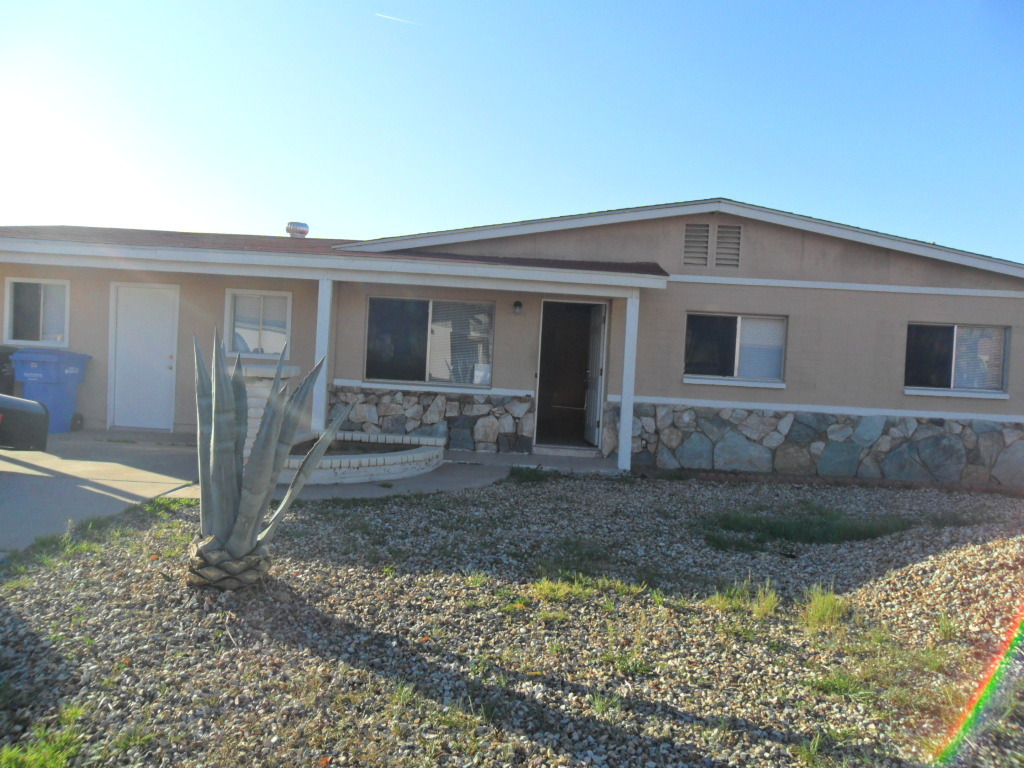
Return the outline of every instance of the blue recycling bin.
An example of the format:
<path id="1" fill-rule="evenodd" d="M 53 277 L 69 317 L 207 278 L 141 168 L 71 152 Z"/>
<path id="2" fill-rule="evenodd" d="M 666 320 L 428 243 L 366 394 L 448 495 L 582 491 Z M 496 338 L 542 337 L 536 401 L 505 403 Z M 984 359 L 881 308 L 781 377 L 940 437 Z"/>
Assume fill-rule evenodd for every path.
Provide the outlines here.
<path id="1" fill-rule="evenodd" d="M 78 387 L 84 377 L 86 362 L 92 358 L 87 355 L 60 350 L 23 348 L 10 356 L 15 369 L 15 380 L 23 383 L 23 398 L 41 403 L 48 409 L 50 416 L 49 433 L 65 433 L 70 431 L 72 419 L 75 413 Z"/>

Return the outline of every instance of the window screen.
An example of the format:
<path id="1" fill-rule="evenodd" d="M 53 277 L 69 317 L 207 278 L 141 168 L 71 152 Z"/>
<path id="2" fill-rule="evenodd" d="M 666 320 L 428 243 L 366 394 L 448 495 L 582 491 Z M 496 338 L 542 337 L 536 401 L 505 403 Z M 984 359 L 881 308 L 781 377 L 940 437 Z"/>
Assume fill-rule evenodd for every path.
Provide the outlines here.
<path id="1" fill-rule="evenodd" d="M 733 316 L 689 315 L 687 320 L 685 360 L 685 370 L 686 374 L 717 376 L 735 376 L 737 317 Z"/>
<path id="2" fill-rule="evenodd" d="M 65 341 L 66 323 L 66 308 L 67 286 L 59 283 L 42 283 L 17 281 L 11 283 L 10 339 L 18 341 L 37 341 L 60 342 Z"/>
<path id="3" fill-rule="evenodd" d="M 429 301 L 380 298 L 372 298 L 369 302 L 366 363 L 366 378 L 399 381 L 424 381 L 426 368 L 429 307 Z"/>
<path id="4" fill-rule="evenodd" d="M 907 333 L 905 386 L 930 388 L 999 391 L 1003 389 L 1007 333 L 1005 328 L 993 326 L 922 325 L 910 324 Z"/>

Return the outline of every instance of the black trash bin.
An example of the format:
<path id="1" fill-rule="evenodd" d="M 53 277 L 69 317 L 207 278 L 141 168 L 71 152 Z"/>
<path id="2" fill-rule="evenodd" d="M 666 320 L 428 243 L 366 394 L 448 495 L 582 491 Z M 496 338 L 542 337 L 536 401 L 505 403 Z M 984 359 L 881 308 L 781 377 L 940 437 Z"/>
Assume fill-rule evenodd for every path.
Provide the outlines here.
<path id="1" fill-rule="evenodd" d="M 14 395 L 15 372 L 13 363 L 10 358 L 12 354 L 18 351 L 18 347 L 0 345 L 0 394 L 7 395 Z"/>
<path id="2" fill-rule="evenodd" d="M 46 406 L 38 402 L 6 395 L 0 395 L 0 447 L 18 450 L 32 450 L 45 451 L 46 447 L 50 416 Z"/>

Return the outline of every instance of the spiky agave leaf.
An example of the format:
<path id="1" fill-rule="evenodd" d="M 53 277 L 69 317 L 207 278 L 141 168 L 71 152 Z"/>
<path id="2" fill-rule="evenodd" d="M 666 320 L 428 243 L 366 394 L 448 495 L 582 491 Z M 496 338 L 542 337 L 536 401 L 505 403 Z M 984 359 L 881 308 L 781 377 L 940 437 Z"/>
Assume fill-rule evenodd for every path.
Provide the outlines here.
<path id="1" fill-rule="evenodd" d="M 235 474 L 239 497 L 242 489 L 244 450 L 248 428 L 248 401 L 240 353 L 236 358 L 231 377 L 231 381 L 234 403 L 236 428 L 235 449 Z"/>
<path id="2" fill-rule="evenodd" d="M 303 411 L 315 385 L 317 377 L 324 363 L 322 358 L 305 377 L 284 405 L 284 414 L 274 453 L 271 475 L 274 481 L 266 487 L 264 496 L 260 503 L 258 523 L 251 530 L 250 547 L 256 547 L 258 534 L 263 525 L 263 519 L 271 504 L 276 487 L 276 481 L 284 467 L 293 447 Z"/>
<path id="3" fill-rule="evenodd" d="M 196 401 L 197 405 L 197 428 L 198 462 L 200 490 L 200 509 L 201 531 L 204 538 L 210 535 L 216 526 L 214 512 L 211 501 L 211 484 L 210 461 L 213 410 L 212 391 L 212 384 L 209 373 L 202 355 L 198 339 L 194 336 Z"/>
<path id="4" fill-rule="evenodd" d="M 272 474 L 275 449 L 284 416 L 285 389 L 280 387 L 283 355 L 279 363 L 259 428 L 246 465 L 234 525 L 224 546 L 232 557 L 242 557 L 252 549 L 250 542 L 254 537 L 253 529 L 261 524 L 263 517 L 262 505 L 268 485 L 272 492 L 276 478 Z"/>
<path id="5" fill-rule="evenodd" d="M 232 385 L 226 368 L 223 344 L 218 334 L 214 344 L 212 387 L 213 411 L 210 464 L 211 492 L 211 504 L 214 516 L 214 526 L 210 533 L 222 541 L 230 534 L 237 514 L 239 497 L 238 486 L 235 474 L 236 469 L 235 452 L 237 429 Z"/>
<path id="6" fill-rule="evenodd" d="M 260 544 L 266 544 L 270 542 L 278 524 L 300 493 L 312 472 L 318 466 L 321 459 L 332 442 L 340 426 L 348 417 L 354 405 L 348 404 L 334 419 L 303 459 L 282 501 L 270 519 L 266 528 L 258 536 L 256 541 Z"/>

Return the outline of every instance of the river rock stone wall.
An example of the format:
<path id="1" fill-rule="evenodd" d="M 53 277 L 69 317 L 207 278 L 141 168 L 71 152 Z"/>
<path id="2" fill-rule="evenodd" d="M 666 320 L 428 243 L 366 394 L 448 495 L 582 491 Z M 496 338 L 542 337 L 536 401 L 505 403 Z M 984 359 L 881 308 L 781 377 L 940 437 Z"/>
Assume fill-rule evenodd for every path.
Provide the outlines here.
<path id="1" fill-rule="evenodd" d="M 1024 424 L 979 420 L 851 415 L 785 411 L 705 408 L 639 403 L 635 405 L 630 439 L 634 467 L 650 467 L 889 479 L 899 481 L 1024 486 Z M 610 403 L 606 405 L 601 449 L 606 456 L 618 449 L 619 405 Z"/>
<path id="2" fill-rule="evenodd" d="M 534 398 L 528 396 L 516 397 L 466 393 L 409 392 L 386 389 L 369 389 L 350 387 L 334 387 L 331 392 L 332 412 L 335 405 L 350 403 L 354 406 L 347 421 L 342 424 L 341 430 L 350 431 L 445 438 L 450 450 L 531 453 L 535 424 Z"/>

